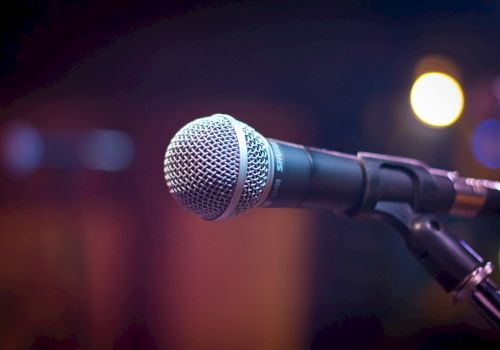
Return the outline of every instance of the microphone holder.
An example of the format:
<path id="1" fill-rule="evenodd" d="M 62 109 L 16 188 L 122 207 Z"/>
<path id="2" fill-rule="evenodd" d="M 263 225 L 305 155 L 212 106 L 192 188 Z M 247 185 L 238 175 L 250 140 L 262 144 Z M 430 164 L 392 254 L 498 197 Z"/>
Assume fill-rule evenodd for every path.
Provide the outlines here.
<path id="1" fill-rule="evenodd" d="M 432 215 L 413 212 L 411 205 L 404 203 L 389 202 L 379 201 L 371 213 L 381 218 L 395 228 L 402 236 L 409 250 L 437 281 L 450 296 L 453 303 L 457 303 L 464 299 L 468 299 L 474 307 L 493 327 L 500 330 L 500 289 L 488 278 L 494 267 L 490 262 L 486 262 L 464 241 L 456 238 L 446 230 L 438 218 Z"/>

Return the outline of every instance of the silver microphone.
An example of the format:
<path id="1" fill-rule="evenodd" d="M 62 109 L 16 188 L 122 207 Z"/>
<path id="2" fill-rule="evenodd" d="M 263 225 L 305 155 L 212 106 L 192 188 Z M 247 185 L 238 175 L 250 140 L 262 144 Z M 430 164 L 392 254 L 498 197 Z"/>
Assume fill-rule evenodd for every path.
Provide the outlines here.
<path id="1" fill-rule="evenodd" d="M 268 141 L 251 127 L 226 114 L 215 114 L 211 116 L 197 119 L 187 124 L 177 132 L 169 144 L 165 155 L 164 166 L 165 179 L 172 195 L 182 206 L 205 219 L 210 220 L 221 220 L 240 214 L 254 207 L 259 206 L 266 197 L 270 188 L 273 168 L 272 163 L 273 159 Z"/>
<path id="2" fill-rule="evenodd" d="M 413 159 L 360 152 L 357 156 L 265 138 L 249 126 L 226 114 L 215 114 L 189 122 L 175 134 L 166 151 L 164 165 L 166 183 L 175 199 L 185 208 L 207 220 L 221 220 L 241 214 L 255 207 L 298 208 L 326 209 L 349 215 L 372 211 L 379 202 L 402 202 L 411 205 L 415 212 L 430 213 L 444 213 L 463 216 L 500 215 L 500 182 L 460 177 L 457 172 L 430 168 L 423 162 Z"/>

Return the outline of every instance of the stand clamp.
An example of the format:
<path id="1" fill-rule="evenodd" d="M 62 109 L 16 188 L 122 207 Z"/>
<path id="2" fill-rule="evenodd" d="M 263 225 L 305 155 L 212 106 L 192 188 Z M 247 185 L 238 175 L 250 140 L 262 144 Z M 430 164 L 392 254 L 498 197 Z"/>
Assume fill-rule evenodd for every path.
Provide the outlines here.
<path id="1" fill-rule="evenodd" d="M 410 251 L 415 257 L 430 273 L 451 297 L 452 302 L 456 303 L 463 299 L 468 299 L 479 313 L 494 327 L 500 330 L 500 290 L 488 277 L 493 270 L 493 266 L 490 262 L 486 262 L 465 242 L 456 238 L 446 230 L 437 218 L 428 214 L 415 213 L 410 205 L 405 203 L 383 202 L 378 202 L 371 214 L 378 216 L 398 230 Z"/>

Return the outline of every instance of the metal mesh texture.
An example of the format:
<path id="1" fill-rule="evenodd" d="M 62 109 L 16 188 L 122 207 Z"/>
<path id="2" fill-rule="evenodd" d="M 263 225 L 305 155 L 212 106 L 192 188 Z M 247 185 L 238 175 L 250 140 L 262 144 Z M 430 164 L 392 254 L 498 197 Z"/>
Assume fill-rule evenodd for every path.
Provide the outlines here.
<path id="1" fill-rule="evenodd" d="M 235 208 L 230 216 L 237 215 L 257 205 L 267 182 L 269 166 L 269 157 L 265 139 L 250 127 L 227 116 L 218 114 L 208 117 L 197 119 L 184 126 L 173 138 L 167 149 L 164 164 L 165 178 L 171 193 L 182 206 L 207 220 L 213 220 L 219 218 L 227 209 L 235 192 L 239 173 L 240 159 L 240 152 L 235 127 L 243 127 L 247 148 L 247 175 L 245 179 L 242 193 Z"/>
<path id="2" fill-rule="evenodd" d="M 268 180 L 269 168 L 270 164 L 268 151 L 265 139 L 252 128 L 243 123 L 243 128 L 247 149 L 247 155 L 248 159 L 247 164 L 247 176 L 244 185 L 243 192 L 234 212 L 235 216 L 255 207 L 260 200 Z"/>

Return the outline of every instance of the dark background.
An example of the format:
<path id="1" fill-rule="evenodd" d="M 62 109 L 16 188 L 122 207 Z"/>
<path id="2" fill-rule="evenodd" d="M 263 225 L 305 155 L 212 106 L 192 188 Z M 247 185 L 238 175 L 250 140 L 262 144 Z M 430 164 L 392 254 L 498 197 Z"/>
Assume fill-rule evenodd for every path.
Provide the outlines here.
<path id="1" fill-rule="evenodd" d="M 407 252 L 396 232 L 375 220 L 345 220 L 328 213 L 299 210 L 257 210 L 224 223 L 206 223 L 181 209 L 167 192 L 162 173 L 163 153 L 175 131 L 194 118 L 219 112 L 228 113 L 256 128 L 265 136 L 352 153 L 362 150 L 418 158 L 435 167 L 459 170 L 463 175 L 500 180 L 500 170 L 487 168 L 474 158 L 470 143 L 474 129 L 483 119 L 500 119 L 500 7 L 499 1 L 353 1 L 349 2 L 209 1 L 148 2 L 100 1 L 22 1 L 0 5 L 0 121 L 3 159 L 0 181 L 0 347 L 4 349 L 266 349 L 457 348 L 498 348 L 499 337 L 466 303 L 453 307 L 447 296 Z M 430 55 L 452 63 L 447 67 L 462 85 L 466 99 L 463 117 L 449 128 L 427 128 L 413 117 L 408 102 L 411 85 L 419 72 L 419 62 Z M 126 134 L 135 147 L 130 165 L 116 171 L 95 170 L 87 164 L 82 138 L 89 130 L 116 129 Z M 500 240 L 499 218 L 473 219 L 444 218 L 448 227 L 499 268 Z M 35 131 L 46 147 L 34 169 L 20 170 L 9 162 L 8 142 L 19 129 Z M 123 150 L 116 146 L 106 159 L 116 157 Z"/>

